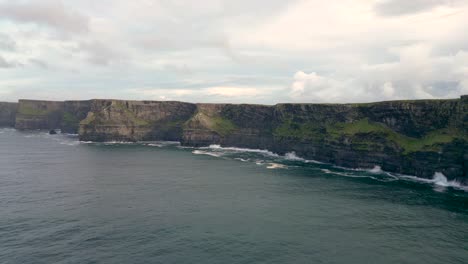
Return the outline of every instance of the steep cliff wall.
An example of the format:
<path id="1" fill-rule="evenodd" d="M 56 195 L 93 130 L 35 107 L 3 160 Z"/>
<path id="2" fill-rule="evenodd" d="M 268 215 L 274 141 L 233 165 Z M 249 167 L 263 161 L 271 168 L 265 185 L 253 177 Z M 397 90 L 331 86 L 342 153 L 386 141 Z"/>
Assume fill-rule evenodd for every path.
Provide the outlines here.
<path id="1" fill-rule="evenodd" d="M 31 129 L 55 129 L 60 128 L 62 120 L 64 108 L 64 102 L 49 101 L 27 100 L 19 100 L 17 112 L 16 117 L 15 128 L 22 130 Z"/>
<path id="2" fill-rule="evenodd" d="M 0 102 L 0 127 L 14 127 L 17 108 L 17 103 L 4 102 Z"/>
<path id="3" fill-rule="evenodd" d="M 81 141 L 131 141 L 176 140 L 187 146 L 206 146 L 212 144 L 249 148 L 266 149 L 281 154 L 293 151 L 301 157 L 353 168 L 371 168 L 377 165 L 388 171 L 430 178 L 436 171 L 444 173 L 449 179 L 457 179 L 468 182 L 468 96 L 463 96 L 459 99 L 437 100 L 398 101 L 362 104 L 280 104 L 273 106 L 258 105 L 206 104 L 196 104 L 176 102 L 101 100 L 54 102 L 46 101 L 20 100 L 17 106 L 13 104 L 0 104 L 0 124 L 12 125 L 12 111 L 17 108 L 15 127 L 19 129 L 51 129 L 60 128 L 67 133 L 79 133 Z"/>
<path id="4" fill-rule="evenodd" d="M 467 153 L 468 147 L 468 136 L 466 122 L 468 113 L 466 96 L 459 100 L 432 100 L 381 102 L 382 103 L 337 105 L 329 104 L 279 104 L 275 106 L 238 105 L 198 105 L 197 114 L 187 122 L 182 141 L 183 145 L 196 146 L 206 145 L 211 143 L 229 146 L 268 149 L 280 154 L 292 151 L 302 157 L 347 167 L 371 168 L 377 165 L 388 171 L 420 176 L 429 178 L 438 170 L 450 178 L 468 179 Z"/>
<path id="5" fill-rule="evenodd" d="M 193 104 L 178 102 L 133 101 L 105 100 L 92 100 L 91 105 L 91 110 L 85 119 L 80 122 L 79 134 L 81 140 L 90 141 L 121 141 L 180 140 L 183 132 L 183 125 L 193 114 L 197 106 Z"/>
<path id="6" fill-rule="evenodd" d="M 62 133 L 67 133 L 74 134 L 78 133 L 80 121 L 86 118 L 91 109 L 91 105 L 92 101 L 88 100 L 89 101 L 65 101 L 64 106 L 62 118 L 60 126 Z"/>

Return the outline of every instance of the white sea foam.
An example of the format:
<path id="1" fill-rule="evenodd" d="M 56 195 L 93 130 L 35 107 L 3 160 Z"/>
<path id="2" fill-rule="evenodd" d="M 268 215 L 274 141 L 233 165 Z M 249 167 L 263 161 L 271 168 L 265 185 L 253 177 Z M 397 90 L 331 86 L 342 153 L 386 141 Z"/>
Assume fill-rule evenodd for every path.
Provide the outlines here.
<path id="1" fill-rule="evenodd" d="M 379 174 L 383 173 L 383 172 L 380 166 L 376 166 L 372 169 L 368 170 L 368 172 L 375 174 Z"/>
<path id="2" fill-rule="evenodd" d="M 133 142 L 123 142 L 115 141 L 112 141 L 108 142 L 103 142 L 103 144 L 107 146 L 118 145 L 127 145 L 136 144 Z"/>
<path id="3" fill-rule="evenodd" d="M 295 152 L 293 151 L 294 152 L 289 152 L 285 154 L 285 159 L 293 161 L 300 161 L 305 162 L 306 160 L 302 158 L 297 156 Z"/>
<path id="4" fill-rule="evenodd" d="M 434 175 L 433 180 L 432 180 L 434 184 L 445 187 L 461 187 L 460 183 L 456 181 L 448 181 L 448 180 L 445 175 L 439 172 L 436 172 Z"/>
<path id="5" fill-rule="evenodd" d="M 163 145 L 162 144 L 150 143 L 148 144 L 146 144 L 146 146 L 159 147 L 163 147 Z"/>
<path id="6" fill-rule="evenodd" d="M 443 173 L 437 172 L 436 172 L 433 177 L 432 179 L 426 179 L 413 176 L 402 175 L 401 177 L 404 178 L 412 180 L 421 182 L 430 183 L 440 187 L 450 187 L 463 190 L 468 191 L 468 186 L 464 186 L 459 182 L 455 180 L 451 181 L 449 181 Z"/>
<path id="7" fill-rule="evenodd" d="M 180 145 L 180 143 L 175 141 L 156 141 L 152 142 L 148 142 L 142 143 L 147 146 L 157 147 L 161 147 L 176 146 Z"/>
<path id="8" fill-rule="evenodd" d="M 222 155 L 222 153 L 218 153 L 206 151 L 199 150 L 195 150 L 191 153 L 198 155 L 206 155 L 216 157 L 221 157 Z"/>
<path id="9" fill-rule="evenodd" d="M 286 160 L 295 161 L 299 161 L 307 163 L 323 164 L 325 163 L 314 160 L 307 160 L 296 155 L 297 154 L 293 151 L 285 154 L 284 157 Z"/>
<path id="10" fill-rule="evenodd" d="M 80 142 L 78 141 L 64 141 L 59 143 L 62 145 L 75 146 L 80 144 Z"/>
<path id="11" fill-rule="evenodd" d="M 287 167 L 287 166 L 283 164 L 273 163 L 268 163 L 268 166 L 265 168 L 270 169 L 286 169 Z"/>
<path id="12" fill-rule="evenodd" d="M 208 149 L 225 151 L 240 152 L 244 152 L 257 153 L 269 156 L 276 157 L 280 157 L 279 155 L 267 150 L 257 149 L 242 148 L 230 147 L 222 147 L 219 145 L 211 145 L 208 147 L 202 147 L 199 149 Z"/>

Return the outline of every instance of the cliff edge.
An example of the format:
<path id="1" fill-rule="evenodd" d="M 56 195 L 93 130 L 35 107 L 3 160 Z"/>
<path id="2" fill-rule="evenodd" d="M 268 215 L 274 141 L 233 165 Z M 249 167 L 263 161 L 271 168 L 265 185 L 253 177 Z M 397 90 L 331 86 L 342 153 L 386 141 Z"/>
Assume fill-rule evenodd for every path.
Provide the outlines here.
<path id="1" fill-rule="evenodd" d="M 195 147 L 216 144 L 236 147 L 266 149 L 281 154 L 294 151 L 300 157 L 352 168 L 371 168 L 378 166 L 387 171 L 430 178 L 437 172 L 443 172 L 448 178 L 468 182 L 468 96 L 463 96 L 459 99 L 398 101 L 357 104 L 278 104 L 273 106 L 244 104 L 197 104 L 177 102 L 106 100 L 73 101 L 57 102 L 20 100 L 17 107 L 15 127 L 19 129 L 51 129 L 58 128 L 67 133 L 78 133 L 81 140 L 88 141 L 138 141 L 169 140 L 180 141 L 182 145 Z M 7 111 L 0 107 L 0 116 L 8 116 Z"/>

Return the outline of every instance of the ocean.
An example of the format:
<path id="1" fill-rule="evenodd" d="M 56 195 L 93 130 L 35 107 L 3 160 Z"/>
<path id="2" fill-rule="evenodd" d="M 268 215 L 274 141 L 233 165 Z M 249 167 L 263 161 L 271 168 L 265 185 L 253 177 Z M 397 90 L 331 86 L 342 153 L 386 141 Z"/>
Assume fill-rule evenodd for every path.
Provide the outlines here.
<path id="1" fill-rule="evenodd" d="M 117 142 L 100 143 L 80 142 L 76 135 L 48 135 L 45 131 L 22 132 L 11 129 L 0 129 L 0 263 L 7 264 L 48 263 L 297 263 L 468 263 L 468 187 L 449 181 L 440 173 L 429 180 L 383 172 L 377 166 L 371 170 L 352 170 L 303 159 L 292 153 L 282 156 L 263 150 L 224 148 L 215 145 L 204 148 L 185 148 L 174 142 L 121 143 Z"/>

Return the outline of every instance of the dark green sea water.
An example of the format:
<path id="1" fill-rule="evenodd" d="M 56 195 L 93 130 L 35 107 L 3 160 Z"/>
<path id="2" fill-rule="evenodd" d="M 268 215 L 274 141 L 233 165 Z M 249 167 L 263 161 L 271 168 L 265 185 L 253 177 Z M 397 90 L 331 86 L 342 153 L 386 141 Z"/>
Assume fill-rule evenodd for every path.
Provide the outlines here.
<path id="1" fill-rule="evenodd" d="M 286 158 L 275 156 L 270 153 L 212 147 L 205 149 L 188 149 L 167 143 L 137 144 L 101 144 L 79 143 L 76 137 L 61 135 L 50 136 L 43 132 L 20 132 L 10 129 L 0 129 L 0 264 L 53 263 L 398 263 L 468 263 L 468 192 L 454 183 L 446 182 L 440 175 L 436 180 L 420 181 L 414 178 L 391 175 L 380 171 L 353 171 L 301 160 L 291 154 Z"/>

